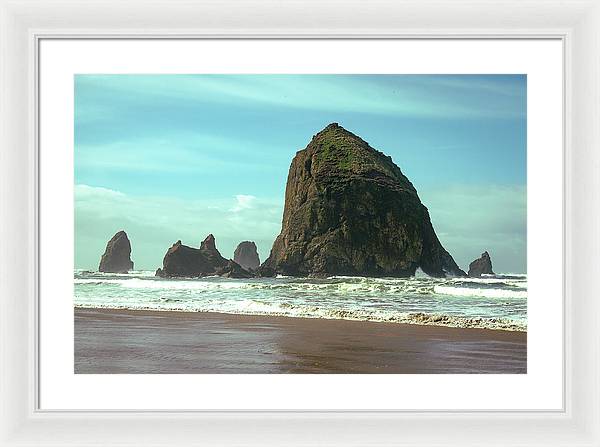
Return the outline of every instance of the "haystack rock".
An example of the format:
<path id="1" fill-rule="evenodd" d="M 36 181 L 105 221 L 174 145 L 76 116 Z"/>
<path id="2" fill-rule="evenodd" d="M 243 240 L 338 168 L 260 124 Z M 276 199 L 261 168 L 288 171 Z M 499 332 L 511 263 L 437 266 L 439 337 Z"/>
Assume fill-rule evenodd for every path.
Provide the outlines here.
<path id="1" fill-rule="evenodd" d="M 130 258 L 131 252 L 131 244 L 125 231 L 118 231 L 108 242 L 105 251 L 101 258 L 98 270 L 101 272 L 120 273 L 128 273 L 128 271 L 133 270 L 134 265 Z"/>
<path id="2" fill-rule="evenodd" d="M 234 252 L 234 256 L 233 260 L 242 267 L 247 270 L 256 270 L 260 265 L 260 261 L 256 245 L 253 241 L 242 241 L 237 247 Z"/>
<path id="3" fill-rule="evenodd" d="M 405 277 L 412 276 L 419 267 L 430 276 L 442 277 L 446 275 L 466 276 L 443 247 L 432 226 L 427 208 L 421 202 L 415 188 L 388 156 L 376 150 L 356 135 L 333 122 L 315 136 L 306 148 L 297 152 L 292 161 L 288 176 L 281 234 L 276 238 L 269 257 L 258 271 L 263 276 L 278 274 L 301 276 L 349 275 Z"/>
<path id="4" fill-rule="evenodd" d="M 480 257 L 469 264 L 468 277 L 479 277 L 485 274 L 494 275 L 492 268 L 492 264 L 491 259 L 489 254 L 486 250 Z"/>
<path id="5" fill-rule="evenodd" d="M 230 277 L 251 277 L 252 275 L 247 272 L 240 272 L 241 267 L 236 265 L 232 265 L 230 260 L 223 258 L 217 249 L 214 236 L 211 234 L 201 243 L 200 248 L 195 248 L 184 245 L 179 241 L 169 248 L 163 260 L 163 267 L 156 270 L 156 276 L 167 277 L 195 277 L 215 275 L 222 275 Z M 246 274 L 250 276 L 243 276 Z"/>

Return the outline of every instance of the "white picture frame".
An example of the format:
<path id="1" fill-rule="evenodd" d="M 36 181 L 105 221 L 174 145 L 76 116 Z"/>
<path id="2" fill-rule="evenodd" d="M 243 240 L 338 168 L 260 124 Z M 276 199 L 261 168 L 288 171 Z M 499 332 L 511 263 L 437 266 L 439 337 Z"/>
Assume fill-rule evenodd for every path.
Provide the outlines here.
<path id="1" fill-rule="evenodd" d="M 281 3 L 273 0 L 211 3 L 158 0 L 154 2 L 70 2 L 34 0 L 0 2 L 0 155 L 0 218 L 0 445 L 308 445 L 455 445 L 600 446 L 600 314 L 597 255 L 600 251 L 599 224 L 600 158 L 600 3 L 596 1 L 456 1 L 452 2 L 418 1 L 340 2 L 332 0 Z M 37 400 L 37 295 L 38 291 L 37 236 L 38 217 L 37 204 L 37 51 L 40 38 L 257 38 L 511 38 L 562 38 L 565 50 L 565 164 L 564 186 L 565 208 L 565 406 L 563 411 L 490 411 L 364 412 L 358 411 L 286 412 L 102 411 L 39 411 Z"/>

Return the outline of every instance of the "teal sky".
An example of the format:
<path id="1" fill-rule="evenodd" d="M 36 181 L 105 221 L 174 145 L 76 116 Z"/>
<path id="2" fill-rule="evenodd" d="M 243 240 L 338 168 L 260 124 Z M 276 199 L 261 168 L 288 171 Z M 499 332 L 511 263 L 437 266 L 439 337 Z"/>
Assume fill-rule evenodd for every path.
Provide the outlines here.
<path id="1" fill-rule="evenodd" d="M 255 240 L 262 261 L 268 256 L 272 243 L 280 230 L 287 173 L 293 154 L 307 145 L 313 135 L 331 122 L 337 122 L 391 157 L 416 187 L 423 203 L 428 207 L 438 238 L 462 268 L 487 249 L 498 272 L 526 272 L 526 75 L 75 75 L 75 268 L 96 269 L 107 242 L 120 229 L 127 231 L 132 243 L 132 256 L 136 269 L 157 269 L 168 247 L 178 239 L 189 246 L 198 246 L 208 233 L 213 233 L 223 257 L 232 257 L 236 245 L 243 240 Z"/>

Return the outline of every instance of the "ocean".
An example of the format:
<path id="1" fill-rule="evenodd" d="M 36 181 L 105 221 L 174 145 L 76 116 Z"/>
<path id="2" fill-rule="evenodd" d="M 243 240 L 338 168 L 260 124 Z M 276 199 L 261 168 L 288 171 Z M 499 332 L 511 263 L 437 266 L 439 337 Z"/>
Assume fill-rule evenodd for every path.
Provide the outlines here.
<path id="1" fill-rule="evenodd" d="M 407 279 L 354 277 L 305 278 L 279 277 L 275 278 L 233 279 L 210 277 L 198 279 L 166 279 L 155 277 L 153 271 L 135 271 L 128 274 L 112 274 L 74 270 L 74 306 L 80 308 L 100 308 L 167 311 L 205 312 L 252 315 L 271 315 L 293 317 L 371 321 L 459 327 L 467 327 L 523 331 L 527 331 L 527 276 L 523 274 L 502 274 L 477 278 L 432 278 L 422 274 Z"/>

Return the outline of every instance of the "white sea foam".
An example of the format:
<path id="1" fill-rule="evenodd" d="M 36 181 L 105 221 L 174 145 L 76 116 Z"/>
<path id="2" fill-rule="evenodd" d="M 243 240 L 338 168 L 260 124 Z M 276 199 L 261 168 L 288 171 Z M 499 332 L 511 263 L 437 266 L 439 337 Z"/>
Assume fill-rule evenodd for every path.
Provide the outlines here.
<path id="1" fill-rule="evenodd" d="M 131 274 L 100 274 L 93 272 L 75 271 L 75 306 L 80 307 L 227 313 L 312 318 L 341 319 L 466 327 L 485 327 L 494 329 L 527 330 L 526 277 L 452 278 L 413 277 L 409 278 L 373 278 L 357 277 L 303 278 L 280 277 L 276 278 L 232 279 L 213 277 L 190 279 L 165 279 L 155 277 L 151 271 Z"/>
<path id="2" fill-rule="evenodd" d="M 415 274 L 415 278 L 429 278 L 429 274 L 428 276 L 420 267 L 416 270 Z"/>
<path id="3" fill-rule="evenodd" d="M 401 283 L 387 283 L 363 278 L 358 282 L 322 282 L 295 281 L 281 282 L 274 281 L 268 282 L 260 282 L 252 279 L 247 281 L 218 279 L 217 281 L 211 281 L 212 278 L 192 279 L 143 279 L 134 277 L 125 279 L 106 278 L 77 278 L 73 280 L 75 284 L 117 285 L 125 288 L 144 289 L 187 290 L 214 290 L 269 289 L 273 290 L 280 289 L 287 289 L 291 291 L 326 291 L 342 293 L 363 292 L 374 292 L 381 291 L 394 292 L 407 288 Z"/>
<path id="4" fill-rule="evenodd" d="M 438 285 L 434 286 L 434 293 L 440 294 L 458 296 L 475 296 L 493 298 L 527 298 L 527 291 L 523 290 L 500 289 L 488 288 L 477 288 L 457 287 Z"/>
<path id="5" fill-rule="evenodd" d="M 188 305 L 175 304 L 159 306 L 149 306 L 141 303 L 119 304 L 76 304 L 75 307 L 82 308 L 105 308 L 135 310 L 173 311 L 192 312 L 209 312 L 243 315 L 280 316 L 298 318 L 325 319 L 333 319 L 410 324 L 444 326 L 466 328 L 483 328 L 499 330 L 526 331 L 527 327 L 525 322 L 499 318 L 465 317 L 441 314 L 407 313 L 388 311 L 369 312 L 361 310 L 322 308 L 317 306 L 300 306 L 272 303 L 251 301 L 241 301 L 229 306 L 207 306 L 199 309 Z"/>
<path id="6" fill-rule="evenodd" d="M 509 279 L 494 277 L 482 277 L 478 278 L 472 277 L 474 278 L 468 277 L 457 277 L 449 279 L 453 282 L 465 282 L 487 284 L 492 284 L 511 283 L 522 284 L 527 281 L 524 279 Z"/>

